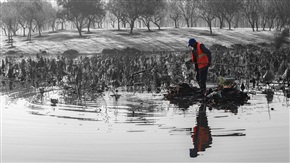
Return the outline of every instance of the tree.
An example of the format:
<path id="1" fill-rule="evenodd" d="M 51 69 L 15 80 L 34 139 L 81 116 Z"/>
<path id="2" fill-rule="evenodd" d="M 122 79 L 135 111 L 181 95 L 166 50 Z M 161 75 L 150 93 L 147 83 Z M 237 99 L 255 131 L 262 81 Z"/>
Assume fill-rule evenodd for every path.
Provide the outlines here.
<path id="1" fill-rule="evenodd" d="M 208 25 L 210 30 L 210 34 L 212 34 L 212 21 L 215 17 L 215 9 L 216 1 L 214 0 L 201 0 L 198 6 L 199 6 L 199 9 L 200 17 L 207 22 Z"/>
<path id="2" fill-rule="evenodd" d="M 226 11 L 225 4 L 227 4 L 228 2 L 227 0 L 221 0 L 213 2 L 215 5 L 213 5 L 214 12 L 215 16 L 219 19 L 220 23 L 218 24 L 220 24 L 220 28 L 221 30 L 224 26 L 224 23 Z M 231 1 L 229 1 L 230 4 Z"/>
<path id="3" fill-rule="evenodd" d="M 109 12 L 108 14 L 107 14 L 110 21 L 111 21 L 111 25 L 114 29 L 115 28 L 115 24 L 118 20 L 116 16 L 113 16 L 115 15 Z"/>
<path id="4" fill-rule="evenodd" d="M 233 19 L 239 12 L 242 8 L 242 0 L 233 0 L 227 1 L 229 0 L 223 0 L 223 1 L 224 15 L 225 20 L 228 22 L 228 26 L 230 30 L 231 28 L 231 23 Z"/>
<path id="5" fill-rule="evenodd" d="M 67 13 L 66 9 L 58 9 L 56 14 L 57 22 L 60 23 L 61 23 L 61 30 L 65 29 L 64 28 L 64 23 L 66 22 L 67 18 L 67 14 L 65 13 Z"/>
<path id="6" fill-rule="evenodd" d="M 4 25 L 8 32 L 7 34 L 8 38 L 8 42 L 13 48 L 13 37 L 12 39 L 13 33 L 13 27 L 14 29 L 16 25 L 17 27 L 17 9 L 15 5 L 15 3 L 11 2 L 4 2 L 1 7 L 2 7 L 2 10 L 1 19 Z"/>
<path id="7" fill-rule="evenodd" d="M 87 15 L 88 23 L 87 27 L 88 29 L 88 33 L 90 33 L 90 32 L 89 28 L 90 30 L 91 23 L 92 23 L 96 20 L 98 20 L 98 22 L 102 21 L 106 14 L 105 9 L 105 4 L 100 0 L 91 0 L 89 1 L 90 5 L 86 8 L 85 13 L 86 17 Z"/>
<path id="8" fill-rule="evenodd" d="M 24 36 L 26 36 L 26 28 L 28 28 L 28 23 L 24 16 L 22 15 L 25 15 L 25 11 L 26 12 L 24 7 L 26 6 L 24 4 L 25 2 L 18 0 L 14 0 L 14 1 L 16 4 L 18 15 L 18 22 L 21 27 L 22 27 L 23 35 Z"/>
<path id="9" fill-rule="evenodd" d="M 196 10 L 198 2 L 198 0 L 181 0 L 177 2 L 177 4 L 179 8 L 179 10 L 180 10 L 187 25 L 187 27 L 193 27 L 193 23 L 197 20 L 198 17 L 194 15 L 198 14 L 196 12 Z"/>
<path id="10" fill-rule="evenodd" d="M 151 31 L 150 26 L 150 22 L 154 22 L 153 21 L 154 16 L 160 14 L 165 6 L 163 0 L 147 0 L 144 5 L 143 12 L 140 17 L 140 21 L 141 19 L 142 21 L 148 29 L 148 31 Z M 156 22 L 156 19 L 155 20 Z"/>
<path id="11" fill-rule="evenodd" d="M 277 30 L 280 30 L 287 25 L 290 25 L 290 9 L 289 11 L 290 5 L 290 1 L 288 0 L 276 0 L 275 2 L 274 0 L 274 5 L 276 9 L 277 13 Z"/>
<path id="12" fill-rule="evenodd" d="M 256 0 L 244 0 L 243 3 L 243 7 L 242 7 L 243 12 L 243 16 L 247 19 L 250 24 L 251 27 L 254 32 L 255 30 L 255 26 L 258 19 L 258 14 L 257 10 L 258 6 L 257 5 Z"/>
<path id="13" fill-rule="evenodd" d="M 114 15 L 117 19 L 118 26 L 118 30 L 120 30 L 120 23 L 124 16 L 123 12 L 121 11 L 124 11 L 120 8 L 121 4 L 121 1 L 119 0 L 109 0 L 106 6 L 107 10 Z"/>
<path id="14" fill-rule="evenodd" d="M 43 27 L 45 23 L 49 22 L 51 19 L 54 22 L 56 18 L 55 14 L 55 10 L 53 8 L 51 3 L 41 0 L 39 0 L 37 4 L 37 8 L 36 12 L 34 16 L 34 19 L 36 23 L 38 29 L 39 35 L 40 36 L 41 36 L 41 32 L 42 28 Z"/>
<path id="15" fill-rule="evenodd" d="M 165 17 L 167 13 L 166 9 L 167 5 L 165 1 L 166 0 L 159 0 L 158 2 L 157 0 L 156 8 L 151 20 L 153 24 L 154 24 L 158 27 L 159 31 L 161 29 L 160 25 L 161 27 L 161 23 L 164 18 Z"/>
<path id="16" fill-rule="evenodd" d="M 170 18 L 174 21 L 174 27 L 177 28 L 178 28 L 178 21 L 181 19 L 182 15 L 182 11 L 181 13 L 180 9 L 177 4 L 177 1 L 173 0 L 172 0 L 170 1 L 169 2 L 169 14 Z"/>
<path id="17" fill-rule="evenodd" d="M 21 13 L 22 13 L 22 17 L 25 22 L 27 22 L 28 28 L 29 32 L 28 30 L 27 40 L 31 42 L 32 30 L 33 30 L 34 22 L 37 16 L 37 13 L 41 13 L 39 12 L 43 9 L 42 8 L 41 4 L 39 0 L 31 0 L 24 3 L 23 4 L 23 9 Z"/>
<path id="18" fill-rule="evenodd" d="M 66 15 L 67 19 L 71 21 L 75 24 L 79 34 L 79 36 L 82 36 L 82 29 L 88 24 L 87 15 L 88 17 L 86 10 L 91 7 L 92 3 L 92 1 L 90 0 L 81 0 L 83 1 L 77 0 L 58 0 L 58 5 L 62 6 L 66 12 Z"/>
<path id="19" fill-rule="evenodd" d="M 141 16 L 144 12 L 144 6 L 146 5 L 146 1 L 142 0 L 119 0 L 120 2 L 121 13 L 124 14 L 124 18 L 126 21 L 130 26 L 130 34 L 133 34 L 133 30 L 134 26 L 136 20 L 141 17 Z"/>
<path id="20" fill-rule="evenodd" d="M 261 20 L 263 30 L 265 30 L 267 24 L 269 24 L 269 29 L 270 31 L 273 26 L 274 21 L 277 16 L 277 12 L 275 7 L 274 2 L 273 0 L 262 0 L 260 4 L 260 11 L 259 11 L 262 21 Z"/>
<path id="21" fill-rule="evenodd" d="M 46 12 L 47 12 L 47 16 L 48 18 L 47 20 L 50 25 L 51 25 L 52 31 L 53 33 L 55 29 L 55 25 L 58 18 L 57 17 L 57 11 L 58 13 L 57 9 L 52 6 L 48 8 Z"/>
<path id="22" fill-rule="evenodd" d="M 102 25 L 105 18 L 105 15 L 97 15 L 95 19 L 96 24 L 97 22 L 98 28 L 102 28 Z"/>

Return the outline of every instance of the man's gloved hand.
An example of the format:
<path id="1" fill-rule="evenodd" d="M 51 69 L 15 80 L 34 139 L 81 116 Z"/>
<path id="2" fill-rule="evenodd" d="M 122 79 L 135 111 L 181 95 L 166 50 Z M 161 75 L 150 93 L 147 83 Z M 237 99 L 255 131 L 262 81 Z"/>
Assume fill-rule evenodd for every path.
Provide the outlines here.
<path id="1" fill-rule="evenodd" d="M 189 60 L 184 63 L 187 65 L 188 65 L 192 63 L 191 60 Z"/>
<path id="2" fill-rule="evenodd" d="M 191 60 L 187 61 L 185 63 L 187 70 L 189 70 L 191 68 L 192 64 Z"/>

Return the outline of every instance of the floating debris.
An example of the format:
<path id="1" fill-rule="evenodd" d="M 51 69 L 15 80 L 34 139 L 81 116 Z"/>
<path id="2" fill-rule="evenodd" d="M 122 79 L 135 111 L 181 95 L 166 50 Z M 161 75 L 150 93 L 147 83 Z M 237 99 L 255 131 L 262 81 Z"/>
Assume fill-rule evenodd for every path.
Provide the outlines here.
<path id="1" fill-rule="evenodd" d="M 250 98 L 246 92 L 241 91 L 234 87 L 237 85 L 233 84 L 226 86 L 218 86 L 217 88 L 213 89 L 209 89 L 206 95 L 202 94 L 200 89 L 196 87 L 190 87 L 188 84 L 184 83 L 180 84 L 175 87 L 171 87 L 168 89 L 168 93 L 164 95 L 165 99 L 169 100 L 172 103 L 177 105 L 182 108 L 191 106 L 192 105 L 198 102 L 203 102 L 207 104 L 208 106 L 212 107 L 225 108 L 229 108 L 229 110 L 233 110 L 230 108 L 236 108 L 241 105 L 244 105 Z M 227 106 L 225 107 L 220 107 L 222 106 Z"/>
<path id="2" fill-rule="evenodd" d="M 180 84 L 175 87 L 169 87 L 167 94 L 164 94 L 165 99 L 169 100 L 170 102 L 171 103 L 176 105 L 180 107 L 181 108 L 187 108 L 192 105 L 198 102 L 198 101 L 202 101 L 203 98 L 202 93 L 200 89 L 196 87 L 192 87 L 185 83 L 181 83 L 183 84 Z"/>

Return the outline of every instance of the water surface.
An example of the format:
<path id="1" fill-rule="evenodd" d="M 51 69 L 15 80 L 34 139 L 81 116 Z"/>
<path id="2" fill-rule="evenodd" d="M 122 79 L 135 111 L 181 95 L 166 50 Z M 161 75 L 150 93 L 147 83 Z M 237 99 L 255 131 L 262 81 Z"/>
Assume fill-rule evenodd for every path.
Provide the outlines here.
<path id="1" fill-rule="evenodd" d="M 11 100 L 4 95 L 1 96 L 1 162 L 8 162 L 289 162 L 289 107 L 286 103 L 286 99 L 279 93 L 275 94 L 272 102 L 268 104 L 266 97 L 262 94 L 252 95 L 249 104 L 239 107 L 234 111 L 230 111 L 205 108 L 201 104 L 196 104 L 186 109 L 177 107 L 162 99 L 162 95 L 133 93 L 122 93 L 118 101 L 108 92 L 96 102 L 86 103 L 87 107 L 60 104 L 52 107 L 48 104 L 33 104 L 29 98 L 23 98 Z"/>

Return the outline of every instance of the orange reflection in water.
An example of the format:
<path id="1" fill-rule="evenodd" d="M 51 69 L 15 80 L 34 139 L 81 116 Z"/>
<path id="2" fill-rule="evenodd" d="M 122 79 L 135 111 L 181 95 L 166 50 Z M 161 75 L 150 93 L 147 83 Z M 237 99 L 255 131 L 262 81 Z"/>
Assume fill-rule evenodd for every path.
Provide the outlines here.
<path id="1" fill-rule="evenodd" d="M 203 151 L 205 151 L 205 149 L 211 147 L 210 144 L 212 144 L 212 138 L 211 131 L 208 125 L 208 120 L 206 114 L 206 105 L 202 104 L 201 103 L 196 119 L 196 126 L 193 127 L 193 132 L 191 136 L 194 147 L 190 149 L 190 157 L 196 157 L 198 156 L 198 152 Z"/>

